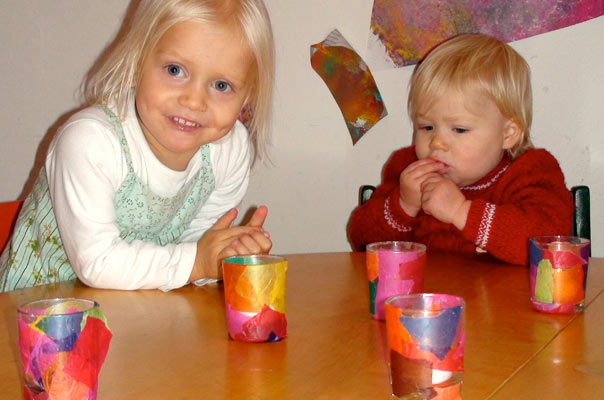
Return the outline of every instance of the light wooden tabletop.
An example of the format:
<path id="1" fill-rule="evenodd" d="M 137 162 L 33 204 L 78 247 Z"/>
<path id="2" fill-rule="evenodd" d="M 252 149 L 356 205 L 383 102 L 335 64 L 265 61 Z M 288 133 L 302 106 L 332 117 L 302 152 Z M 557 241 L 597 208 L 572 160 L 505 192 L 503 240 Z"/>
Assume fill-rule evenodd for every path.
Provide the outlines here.
<path id="1" fill-rule="evenodd" d="M 389 399 L 390 389 L 385 354 L 385 325 L 369 316 L 368 292 L 363 253 L 289 254 L 287 301 L 288 338 L 280 342 L 253 344 L 235 342 L 228 339 L 225 321 L 222 284 L 203 287 L 188 286 L 171 292 L 97 290 L 72 282 L 0 294 L 0 398 L 21 399 L 20 364 L 17 345 L 16 310 L 18 305 L 34 299 L 58 297 L 82 297 L 97 300 L 107 317 L 114 336 L 99 379 L 99 399 Z M 600 337 L 604 296 L 597 299 L 584 313 L 577 316 L 543 314 L 530 308 L 528 268 L 497 263 L 488 258 L 468 258 L 437 253 L 428 255 L 424 291 L 448 293 L 464 297 L 467 306 L 465 367 L 463 399 L 484 399 L 496 392 L 497 398 L 521 398 L 504 395 L 506 389 L 523 391 L 523 385 L 535 384 L 523 373 L 555 359 L 587 365 L 602 359 L 604 344 Z M 604 289 L 604 259 L 591 259 L 588 277 L 587 302 L 592 302 Z M 569 366 L 560 379 L 572 379 L 574 367 Z M 577 335 L 592 339 L 580 344 L 574 339 Z M 538 377 L 544 385 L 552 379 L 550 375 Z M 597 391 L 604 397 L 604 384 Z"/>
<path id="2" fill-rule="evenodd" d="M 578 314 L 564 330 L 542 351 L 507 382 L 492 398 L 497 399 L 564 399 L 583 400 L 604 399 L 604 295 L 600 294 L 583 312 Z"/>

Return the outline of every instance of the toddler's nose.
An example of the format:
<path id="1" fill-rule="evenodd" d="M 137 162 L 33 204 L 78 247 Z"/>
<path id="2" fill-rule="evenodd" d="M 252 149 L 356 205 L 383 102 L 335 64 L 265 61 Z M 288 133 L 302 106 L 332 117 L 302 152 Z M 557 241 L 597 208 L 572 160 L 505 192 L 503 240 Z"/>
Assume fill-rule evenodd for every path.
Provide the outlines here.
<path id="1" fill-rule="evenodd" d="M 438 150 L 447 151 L 448 149 L 448 145 L 443 137 L 439 134 L 435 132 L 430 142 L 430 149 L 434 150 Z"/>

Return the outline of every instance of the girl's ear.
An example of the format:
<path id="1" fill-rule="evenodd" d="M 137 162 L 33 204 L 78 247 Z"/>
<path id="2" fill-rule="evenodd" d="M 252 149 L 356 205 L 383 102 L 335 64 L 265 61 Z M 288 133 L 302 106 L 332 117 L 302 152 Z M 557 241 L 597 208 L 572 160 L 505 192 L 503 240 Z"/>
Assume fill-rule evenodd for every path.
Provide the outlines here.
<path id="1" fill-rule="evenodd" d="M 512 120 L 508 120 L 506 123 L 504 128 L 503 143 L 502 149 L 507 150 L 512 148 L 521 140 L 523 132 L 522 131 L 516 122 Z"/>

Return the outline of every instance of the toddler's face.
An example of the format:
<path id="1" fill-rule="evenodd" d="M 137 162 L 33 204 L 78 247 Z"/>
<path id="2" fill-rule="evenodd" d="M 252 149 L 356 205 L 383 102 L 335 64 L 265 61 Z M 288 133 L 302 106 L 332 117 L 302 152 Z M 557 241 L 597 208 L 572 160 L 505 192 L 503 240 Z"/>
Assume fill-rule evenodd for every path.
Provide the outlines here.
<path id="1" fill-rule="evenodd" d="M 151 148 L 160 161 L 172 169 L 183 170 L 200 146 L 220 139 L 231 130 L 250 94 L 253 74 L 252 55 L 238 30 L 228 26 L 216 26 L 192 22 L 183 22 L 175 25 L 165 33 L 138 73 L 140 79 L 136 89 L 136 109 L 143 132 Z"/>
<path id="2" fill-rule="evenodd" d="M 517 140 L 516 125 L 501 114 L 495 103 L 478 89 L 467 89 L 463 91 L 448 89 L 432 103 L 429 109 L 419 112 L 414 121 L 414 142 L 418 159 L 431 158 L 443 164 L 440 173 L 462 187 L 476 182 L 493 169 L 502 159 L 505 149 L 512 147 Z"/>

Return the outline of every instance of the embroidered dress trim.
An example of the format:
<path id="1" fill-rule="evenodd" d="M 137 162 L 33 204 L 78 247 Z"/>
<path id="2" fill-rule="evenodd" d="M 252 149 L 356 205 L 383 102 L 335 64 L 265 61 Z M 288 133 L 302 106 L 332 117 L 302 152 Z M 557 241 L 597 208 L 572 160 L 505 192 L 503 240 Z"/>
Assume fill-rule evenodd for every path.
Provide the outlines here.
<path id="1" fill-rule="evenodd" d="M 410 232 L 412 228 L 402 225 L 398 224 L 394 219 L 394 218 L 390 209 L 390 198 L 385 199 L 384 208 L 384 217 L 386 221 L 391 227 L 399 232 Z"/>
<path id="2" fill-rule="evenodd" d="M 496 174 L 487 182 L 486 183 L 474 186 L 467 186 L 461 187 L 461 190 L 472 190 L 474 191 L 481 190 L 485 189 L 490 186 L 497 181 L 502 174 L 507 170 L 510 165 L 511 164 L 507 164 Z"/>
<path id="3" fill-rule="evenodd" d="M 487 203 L 483 212 L 478 232 L 477 239 L 475 243 L 477 246 L 484 249 L 488 243 L 490 232 L 496 209 L 495 204 Z"/>

